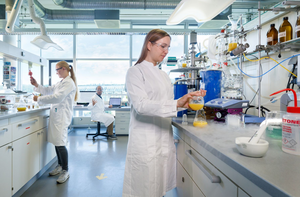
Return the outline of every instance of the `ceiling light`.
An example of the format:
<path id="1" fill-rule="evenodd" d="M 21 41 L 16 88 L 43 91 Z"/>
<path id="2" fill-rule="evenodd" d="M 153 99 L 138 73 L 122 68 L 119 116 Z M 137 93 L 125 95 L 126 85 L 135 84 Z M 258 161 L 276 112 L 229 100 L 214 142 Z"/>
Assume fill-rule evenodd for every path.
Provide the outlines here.
<path id="1" fill-rule="evenodd" d="M 166 23 L 168 25 L 175 25 L 180 23 L 184 20 L 190 17 L 195 19 L 198 23 L 208 21 L 212 19 L 220 13 L 234 2 L 236 0 L 186 0 L 182 0 L 177 6 L 174 11 L 169 18 Z"/>

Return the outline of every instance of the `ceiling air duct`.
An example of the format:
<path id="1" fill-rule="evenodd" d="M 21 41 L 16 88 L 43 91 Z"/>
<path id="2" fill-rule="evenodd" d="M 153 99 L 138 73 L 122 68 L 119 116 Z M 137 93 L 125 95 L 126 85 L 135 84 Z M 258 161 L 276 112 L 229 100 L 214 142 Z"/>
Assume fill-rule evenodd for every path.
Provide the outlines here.
<path id="1" fill-rule="evenodd" d="M 94 13 L 94 21 L 96 24 L 98 28 L 105 28 L 109 29 L 114 28 L 119 28 L 120 26 L 119 14 L 119 10 L 95 10 Z"/>

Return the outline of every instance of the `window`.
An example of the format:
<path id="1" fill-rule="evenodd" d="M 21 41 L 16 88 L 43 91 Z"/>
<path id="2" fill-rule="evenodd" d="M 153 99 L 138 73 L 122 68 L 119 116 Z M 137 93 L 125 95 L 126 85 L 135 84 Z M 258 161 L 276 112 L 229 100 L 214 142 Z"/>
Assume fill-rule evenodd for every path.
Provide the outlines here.
<path id="1" fill-rule="evenodd" d="M 129 58 L 129 36 L 127 35 L 78 35 L 77 38 L 77 57 L 80 58 Z"/>
<path id="2" fill-rule="evenodd" d="M 35 39 L 34 38 L 38 36 L 39 35 L 22 35 L 21 38 L 21 49 L 22 49 L 29 52 L 34 54 L 38 56 L 40 56 L 40 48 L 36 46 L 31 43 L 30 42 Z"/>
<path id="3" fill-rule="evenodd" d="M 31 85 L 30 80 L 30 76 L 28 75 L 29 67 L 27 63 L 21 63 L 21 82 L 22 84 L 21 89 L 22 91 L 32 93 L 34 87 Z M 32 68 L 31 70 L 33 74 L 33 79 L 34 77 L 39 84 L 40 84 L 41 80 L 40 70 L 40 66 L 32 66 Z"/>
<path id="4" fill-rule="evenodd" d="M 50 59 L 59 59 L 63 60 L 73 58 L 73 36 L 71 35 L 51 35 L 50 37 L 52 41 L 59 45 L 59 46 L 63 48 L 63 51 L 60 51 L 55 48 L 51 47 L 47 50 L 42 50 L 42 57 Z"/>
<path id="5" fill-rule="evenodd" d="M 110 61 L 77 61 L 77 79 L 78 87 L 80 91 L 95 91 L 96 86 L 101 85 L 103 88 L 104 101 L 108 101 L 110 96 L 115 95 L 119 95 L 124 96 L 126 95 L 125 88 L 125 78 L 127 71 L 129 67 L 129 61 L 112 60 Z"/>
<path id="6" fill-rule="evenodd" d="M 132 38 L 132 57 L 136 59 L 138 59 L 140 56 L 142 48 L 144 41 L 146 35 L 133 35 Z"/>

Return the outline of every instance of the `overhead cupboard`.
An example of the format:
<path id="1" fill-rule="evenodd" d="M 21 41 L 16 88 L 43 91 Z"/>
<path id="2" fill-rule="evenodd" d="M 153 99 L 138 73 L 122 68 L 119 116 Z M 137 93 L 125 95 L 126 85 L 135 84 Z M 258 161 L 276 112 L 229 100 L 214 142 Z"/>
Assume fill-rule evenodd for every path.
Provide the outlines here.
<path id="1" fill-rule="evenodd" d="M 1 197 L 9 197 L 13 195 L 17 192 L 29 181 L 42 170 L 48 164 L 52 161 L 53 162 L 56 155 L 54 146 L 47 141 L 47 131 L 49 116 L 49 108 L 39 109 L 22 112 L 18 112 L 0 116 L 0 175 L 0 185 Z"/>

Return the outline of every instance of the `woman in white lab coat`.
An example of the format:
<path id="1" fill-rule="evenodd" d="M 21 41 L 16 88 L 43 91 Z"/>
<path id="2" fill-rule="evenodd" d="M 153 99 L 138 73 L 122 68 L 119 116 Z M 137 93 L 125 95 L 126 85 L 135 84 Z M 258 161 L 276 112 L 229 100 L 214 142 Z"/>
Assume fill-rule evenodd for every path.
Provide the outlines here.
<path id="1" fill-rule="evenodd" d="M 168 191 L 176 187 L 176 152 L 174 143 L 170 117 L 176 117 L 178 107 L 188 108 L 188 100 L 194 96 L 205 96 L 205 91 L 192 92 L 183 96 L 179 100 L 174 100 L 173 88 L 169 77 L 165 72 L 160 70 L 157 65 L 164 59 L 168 52 L 170 45 L 170 35 L 164 31 L 159 29 L 154 29 L 149 32 L 145 39 L 140 58 L 135 65 L 128 70 L 126 77 L 126 87 L 129 101 L 131 105 L 131 112 L 129 134 L 123 188 L 123 197 L 162 197 Z"/>
<path id="2" fill-rule="evenodd" d="M 36 101 L 40 104 L 51 104 L 48 132 L 47 137 L 48 141 L 54 145 L 56 150 L 58 161 L 58 166 L 48 174 L 52 176 L 60 174 L 57 180 L 58 183 L 63 183 L 69 178 L 68 167 L 68 152 L 66 148 L 67 142 L 68 131 L 68 127 L 71 123 L 73 112 L 73 105 L 77 98 L 77 89 L 75 73 L 73 67 L 69 65 L 66 61 L 61 61 L 56 64 L 56 71 L 59 78 L 62 78 L 62 80 L 54 85 L 49 87 L 45 87 L 38 84 L 35 79 L 31 77 L 31 84 L 35 86 L 34 90 L 41 93 L 43 96 L 34 96 L 34 101 Z M 71 73 L 71 76 L 68 74 Z"/>

